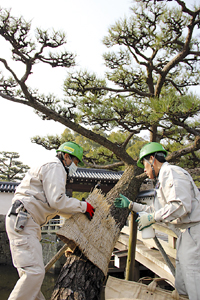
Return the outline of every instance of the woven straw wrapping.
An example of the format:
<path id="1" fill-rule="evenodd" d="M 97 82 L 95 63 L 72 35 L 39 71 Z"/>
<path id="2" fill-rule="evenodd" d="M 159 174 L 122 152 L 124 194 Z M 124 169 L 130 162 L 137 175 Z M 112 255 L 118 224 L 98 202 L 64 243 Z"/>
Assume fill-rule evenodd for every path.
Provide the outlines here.
<path id="1" fill-rule="evenodd" d="M 58 235 L 60 239 L 67 243 L 68 240 L 72 240 L 81 250 L 87 257 L 91 262 L 101 269 L 106 277 L 108 269 L 108 266 L 113 249 L 117 241 L 120 231 L 114 219 L 111 215 L 109 211 L 110 205 L 106 201 L 104 196 L 100 190 L 96 189 L 88 196 L 87 200 L 95 209 L 94 217 L 90 222 L 84 214 L 80 213 L 74 215 L 70 218 L 66 220 L 64 225 L 60 228 L 56 234 Z"/>

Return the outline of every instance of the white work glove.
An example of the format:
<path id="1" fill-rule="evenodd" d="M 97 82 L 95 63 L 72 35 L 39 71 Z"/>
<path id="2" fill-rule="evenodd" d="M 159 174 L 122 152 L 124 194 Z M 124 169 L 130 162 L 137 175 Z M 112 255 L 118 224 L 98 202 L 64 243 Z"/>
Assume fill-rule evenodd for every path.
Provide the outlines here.
<path id="1" fill-rule="evenodd" d="M 150 226 L 154 223 L 155 223 L 154 213 L 149 213 L 151 214 L 143 214 L 136 219 L 136 222 L 138 222 L 138 226 L 140 231 Z"/>

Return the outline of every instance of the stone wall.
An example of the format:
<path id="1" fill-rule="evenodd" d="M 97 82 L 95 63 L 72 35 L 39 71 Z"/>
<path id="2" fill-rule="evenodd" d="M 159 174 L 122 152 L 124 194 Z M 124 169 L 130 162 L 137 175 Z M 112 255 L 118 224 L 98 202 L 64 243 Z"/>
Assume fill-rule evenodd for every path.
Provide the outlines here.
<path id="1" fill-rule="evenodd" d="M 0 264 L 12 265 L 12 261 L 10 251 L 9 241 L 7 235 L 5 228 L 5 215 L 0 215 Z"/>
<path id="2" fill-rule="evenodd" d="M 43 255 L 44 265 L 46 265 L 54 256 L 62 247 L 64 244 L 63 242 L 59 240 L 56 234 L 42 234 L 42 240 L 41 240 L 43 251 Z M 66 258 L 64 254 L 63 254 L 61 258 L 58 260 L 56 262 L 53 266 L 49 271 L 52 272 L 56 273 L 60 271 L 66 260 Z"/>
<path id="3" fill-rule="evenodd" d="M 62 241 L 58 240 L 58 238 L 56 234 L 42 234 L 42 240 L 41 240 L 43 251 L 43 255 L 44 265 L 46 265 L 51 259 L 59 250 L 63 245 L 64 244 Z M 12 260 L 10 250 L 9 242 L 5 228 L 5 215 L 0 215 L 0 264 L 11 265 L 12 265 Z M 56 273 L 60 271 L 61 268 L 65 262 L 66 259 L 64 255 L 54 264 L 54 266 L 48 271 L 54 272 Z"/>

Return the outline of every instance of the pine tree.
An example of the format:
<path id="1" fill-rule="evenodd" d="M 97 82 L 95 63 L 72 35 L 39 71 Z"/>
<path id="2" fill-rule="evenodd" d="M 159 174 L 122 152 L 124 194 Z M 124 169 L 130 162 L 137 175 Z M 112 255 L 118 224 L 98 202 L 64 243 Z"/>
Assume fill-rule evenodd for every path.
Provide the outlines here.
<path id="1" fill-rule="evenodd" d="M 29 168 L 29 166 L 25 165 L 20 161 L 17 159 L 21 156 L 16 152 L 9 152 L 4 151 L 0 152 L 0 180 L 5 181 L 11 182 L 20 181 L 22 180 L 26 172 Z"/>

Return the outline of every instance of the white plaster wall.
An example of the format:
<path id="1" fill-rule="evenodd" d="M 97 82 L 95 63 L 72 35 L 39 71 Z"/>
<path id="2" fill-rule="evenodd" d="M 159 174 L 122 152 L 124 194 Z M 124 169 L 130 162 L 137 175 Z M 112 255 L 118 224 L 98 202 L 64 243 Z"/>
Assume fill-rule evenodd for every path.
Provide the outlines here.
<path id="1" fill-rule="evenodd" d="M 14 195 L 14 193 L 0 192 L 0 214 L 6 215 L 10 207 L 11 207 L 12 199 Z"/>

